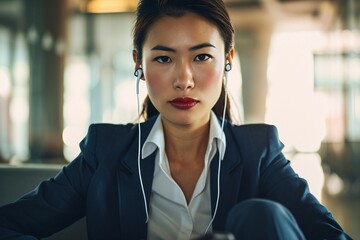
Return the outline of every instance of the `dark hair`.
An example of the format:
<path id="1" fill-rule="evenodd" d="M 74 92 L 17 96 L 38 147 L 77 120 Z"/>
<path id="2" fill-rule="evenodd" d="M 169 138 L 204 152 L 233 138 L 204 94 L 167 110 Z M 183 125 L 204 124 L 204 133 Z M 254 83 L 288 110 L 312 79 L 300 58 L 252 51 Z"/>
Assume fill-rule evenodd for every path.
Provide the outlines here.
<path id="1" fill-rule="evenodd" d="M 137 61 L 141 61 L 142 57 L 142 48 L 149 29 L 157 20 L 165 16 L 181 17 L 182 16 L 189 12 L 194 13 L 205 18 L 217 27 L 224 41 L 225 48 L 224 51 L 224 55 L 228 54 L 233 46 L 235 32 L 224 4 L 223 0 L 140 0 L 138 6 L 136 14 L 136 18 L 133 31 L 133 43 L 136 54 Z M 159 113 L 152 103 L 148 96 L 147 96 L 143 104 L 143 108 L 141 115 L 145 120 Z M 225 94 L 225 90 L 223 85 L 220 96 L 213 109 L 216 115 L 222 117 L 222 113 L 224 106 Z M 227 104 L 225 118 L 231 121 L 230 110 L 230 104 Z"/>

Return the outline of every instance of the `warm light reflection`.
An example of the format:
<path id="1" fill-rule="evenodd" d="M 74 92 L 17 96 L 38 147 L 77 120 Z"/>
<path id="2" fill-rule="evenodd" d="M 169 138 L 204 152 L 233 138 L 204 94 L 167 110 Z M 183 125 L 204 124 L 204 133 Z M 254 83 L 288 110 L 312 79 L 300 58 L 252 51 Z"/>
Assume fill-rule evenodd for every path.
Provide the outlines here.
<path id="1" fill-rule="evenodd" d="M 303 178 L 308 182 L 311 193 L 320 201 L 321 201 L 322 190 L 324 186 L 324 179 L 325 179 L 323 170 L 321 164 L 321 159 L 319 155 L 314 153 L 303 153 L 297 154 L 291 157 L 291 164 L 295 171 L 299 176 Z"/>
<path id="2" fill-rule="evenodd" d="M 12 87 L 10 107 L 11 131 L 12 150 L 14 154 L 12 157 L 11 161 L 27 161 L 29 158 L 29 117 L 30 113 L 29 92 L 29 87 L 30 69 L 28 52 L 26 38 L 23 33 L 17 33 L 14 44 L 15 45 L 13 54 L 14 56 L 14 60 L 12 68 L 13 73 L 12 80 L 13 87 Z"/>
<path id="3" fill-rule="evenodd" d="M 65 70 L 64 91 L 64 128 L 63 132 L 64 150 L 64 156 L 69 161 L 73 160 L 78 154 L 80 150 L 78 146 L 81 140 L 84 136 L 89 123 L 90 113 L 89 97 L 90 79 L 90 73 L 89 68 L 84 59 L 78 58 L 69 59 L 69 63 Z"/>
<path id="4" fill-rule="evenodd" d="M 22 85 L 27 84 L 27 81 L 29 77 L 30 71 L 28 63 L 26 61 L 22 60 L 23 61 L 19 61 L 15 62 L 14 67 L 14 77 L 16 80 L 17 84 Z"/>
<path id="5" fill-rule="evenodd" d="M 357 90 L 357 94 L 354 97 L 354 102 L 353 100 L 354 104 L 352 109 L 353 110 L 355 119 L 359 121 L 360 123 L 360 85 Z"/>
<path id="6" fill-rule="evenodd" d="M 326 183 L 325 188 L 326 186 L 327 193 L 331 194 L 329 195 L 334 195 L 338 194 L 342 192 L 344 188 L 344 183 L 343 181 L 337 174 L 333 173 L 328 176 L 327 175 Z"/>
<path id="7" fill-rule="evenodd" d="M 93 13 L 107 13 L 126 12 L 130 12 L 135 11 L 135 10 L 137 6 L 137 1 L 133 0 L 121 0 L 123 1 L 117 0 L 87 0 L 82 7 L 82 11 Z"/>
<path id="8" fill-rule="evenodd" d="M 65 128 L 63 132 L 63 140 L 66 145 L 71 146 L 77 146 L 81 140 L 83 138 L 84 134 L 83 132 L 79 130 L 80 129 L 74 126 L 69 126 Z"/>
<path id="9" fill-rule="evenodd" d="M 341 46 L 343 49 L 350 50 L 357 49 L 359 45 L 359 34 L 358 34 L 354 31 L 346 30 L 342 30 L 339 35 L 339 36 L 341 39 Z"/>
<path id="10" fill-rule="evenodd" d="M 85 130 L 81 130 L 81 128 L 80 127 L 72 126 L 67 126 L 63 131 L 63 140 L 65 145 L 64 148 L 64 154 L 65 158 L 69 161 L 73 160 L 79 152 L 79 150 L 78 146 L 80 142 L 84 136 L 86 132 Z"/>
<path id="11" fill-rule="evenodd" d="M 2 97 L 6 99 L 9 97 L 11 90 L 11 85 L 9 76 L 9 72 L 4 68 L 0 67 L 0 97 Z"/>
<path id="12" fill-rule="evenodd" d="M 114 93 L 115 97 L 115 114 L 114 119 L 119 123 L 134 122 L 137 117 L 137 103 L 135 91 L 136 87 L 136 82 L 133 78 L 128 80 L 124 80 L 119 83 L 116 88 Z M 142 109 L 142 104 L 147 94 L 147 90 L 146 85 L 144 81 L 140 81 L 139 90 L 139 111 L 143 110 Z"/>
<path id="13" fill-rule="evenodd" d="M 13 100 L 10 109 L 10 114 L 12 119 L 14 123 L 19 125 L 26 122 L 29 116 L 29 107 L 28 102 L 26 99 L 22 98 L 17 98 Z"/>
<path id="14" fill-rule="evenodd" d="M 326 135 L 326 139 L 332 142 L 343 142 L 345 134 L 346 134 L 345 120 L 343 116 L 345 115 L 344 108 L 344 102 L 342 93 L 338 91 L 339 92 L 333 92 L 328 98 L 328 102 L 327 106 L 324 106 L 325 108 L 328 112 L 329 113 L 327 121 L 328 128 L 329 130 Z"/>
<path id="15" fill-rule="evenodd" d="M 9 76 L 9 74 L 6 68 L 0 67 L 0 159 L 3 158 L 7 159 L 11 157 L 12 153 L 12 149 L 10 146 L 10 136 L 11 132 L 8 115 L 8 108 L 10 99 L 11 89 L 11 84 Z"/>
<path id="16" fill-rule="evenodd" d="M 279 130 L 280 136 L 286 147 L 285 151 L 316 152 L 319 148 L 321 142 L 325 135 L 325 113 L 323 109 L 321 99 L 314 93 L 313 84 L 313 51 L 326 42 L 325 39 L 319 32 L 297 32 L 295 33 L 278 33 L 273 36 L 269 60 L 269 68 L 268 72 L 269 86 L 266 115 L 266 121 L 276 125 Z"/>
<path id="17" fill-rule="evenodd" d="M 323 53 L 315 54 L 315 60 L 314 65 L 316 70 L 315 73 L 314 83 L 316 87 L 317 95 L 322 95 L 323 100 L 322 108 L 326 116 L 326 126 L 327 132 L 324 140 L 332 142 L 343 142 L 345 137 L 351 141 L 360 141 L 359 106 L 360 86 L 359 82 L 360 74 L 359 66 L 360 62 L 358 55 L 352 52 L 345 52 L 335 53 L 331 52 L 329 53 Z"/>

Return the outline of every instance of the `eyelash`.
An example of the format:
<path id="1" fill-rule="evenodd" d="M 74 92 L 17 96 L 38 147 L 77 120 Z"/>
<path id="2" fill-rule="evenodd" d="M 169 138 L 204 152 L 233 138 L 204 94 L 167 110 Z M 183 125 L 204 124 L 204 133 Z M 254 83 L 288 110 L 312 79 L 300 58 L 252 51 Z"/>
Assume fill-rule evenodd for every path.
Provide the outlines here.
<path id="1" fill-rule="evenodd" d="M 165 63 L 169 63 L 169 60 L 171 63 L 171 59 L 169 57 L 165 56 L 161 56 L 157 57 L 153 60 L 163 64 Z M 167 61 L 161 61 L 164 60 L 165 57 Z"/>
<path id="2" fill-rule="evenodd" d="M 208 54 L 200 54 L 196 56 L 195 59 L 199 58 L 201 56 L 206 58 L 203 60 L 197 60 L 200 61 L 206 61 L 213 58 L 212 57 L 212 56 Z"/>
<path id="3" fill-rule="evenodd" d="M 212 57 L 212 56 L 208 54 L 200 54 L 196 56 L 194 60 L 197 61 L 206 61 L 213 58 Z M 171 58 L 166 56 L 161 56 L 154 58 L 154 61 L 156 61 L 163 64 L 168 63 L 172 62 L 171 61 Z M 201 60 L 197 59 L 200 57 L 205 57 L 205 59 Z M 165 57 L 165 62 L 164 60 Z"/>

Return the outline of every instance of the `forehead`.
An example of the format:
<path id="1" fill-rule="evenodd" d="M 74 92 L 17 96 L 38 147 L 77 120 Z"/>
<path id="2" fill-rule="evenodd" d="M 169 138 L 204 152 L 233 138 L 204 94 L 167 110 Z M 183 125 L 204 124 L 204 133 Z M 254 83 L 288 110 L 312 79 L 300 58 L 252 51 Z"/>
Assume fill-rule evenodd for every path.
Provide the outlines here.
<path id="1" fill-rule="evenodd" d="M 192 13 L 187 13 L 181 17 L 165 16 L 160 18 L 149 28 L 144 44 L 144 48 L 148 45 L 157 44 L 162 44 L 166 45 L 177 46 L 189 44 L 193 44 L 205 42 L 209 42 L 218 47 L 223 46 L 224 42 L 216 25 L 204 18 L 196 14 Z"/>

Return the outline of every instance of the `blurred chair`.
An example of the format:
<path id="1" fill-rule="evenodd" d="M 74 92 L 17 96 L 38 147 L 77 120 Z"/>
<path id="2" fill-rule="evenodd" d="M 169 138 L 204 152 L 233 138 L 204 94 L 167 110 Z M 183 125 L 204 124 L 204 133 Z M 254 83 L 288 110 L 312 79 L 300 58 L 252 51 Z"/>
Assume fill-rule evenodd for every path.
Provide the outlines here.
<path id="1" fill-rule="evenodd" d="M 0 206 L 12 202 L 23 195 L 25 193 L 33 189 L 43 180 L 53 177 L 61 170 L 62 166 L 61 165 L 27 164 L 23 166 L 13 166 L 5 164 L 0 164 Z M 58 232 L 47 238 L 44 238 L 44 240 L 70 240 L 68 239 L 86 240 L 87 238 L 86 222 L 84 217 L 70 226 Z"/>

